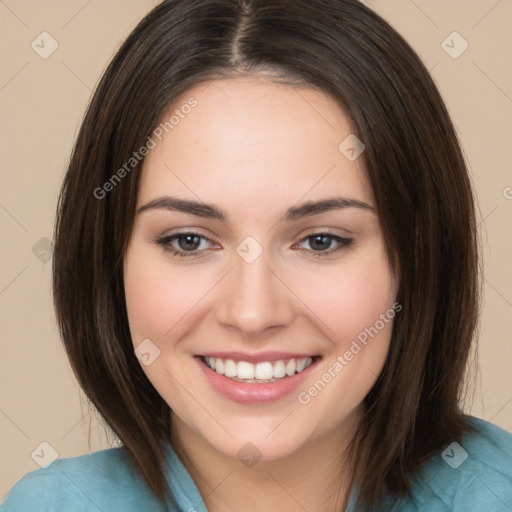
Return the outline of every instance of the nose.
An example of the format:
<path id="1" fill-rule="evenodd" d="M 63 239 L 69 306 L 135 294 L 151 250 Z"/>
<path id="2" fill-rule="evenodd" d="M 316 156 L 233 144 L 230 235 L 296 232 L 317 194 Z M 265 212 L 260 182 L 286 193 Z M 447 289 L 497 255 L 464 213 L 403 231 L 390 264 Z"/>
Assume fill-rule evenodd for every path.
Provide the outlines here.
<path id="1" fill-rule="evenodd" d="M 223 296 L 219 301 L 216 308 L 216 319 L 223 327 L 235 332 L 240 336 L 253 339 L 267 335 L 270 331 L 286 326 L 292 321 L 294 313 L 293 306 L 293 294 L 273 267 L 265 251 L 255 261 L 249 263 L 235 253 L 233 258 L 234 268 L 229 274 L 225 283 Z"/>

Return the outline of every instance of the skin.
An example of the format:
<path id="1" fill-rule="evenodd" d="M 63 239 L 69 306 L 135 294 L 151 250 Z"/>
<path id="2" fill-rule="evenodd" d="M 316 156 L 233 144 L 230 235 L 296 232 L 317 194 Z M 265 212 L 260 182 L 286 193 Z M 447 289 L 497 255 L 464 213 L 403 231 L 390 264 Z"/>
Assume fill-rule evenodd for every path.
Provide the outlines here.
<path id="1" fill-rule="evenodd" d="M 317 90 L 272 83 L 264 75 L 215 81 L 193 87 L 176 100 L 162 121 L 193 96 L 199 103 L 146 156 L 140 185 L 137 209 L 164 194 L 217 205 L 230 216 L 225 222 L 162 208 L 147 209 L 137 215 L 124 263 L 125 289 L 130 328 L 135 347 L 148 338 L 161 352 L 150 365 L 142 367 L 151 382 L 172 409 L 172 444 L 195 481 L 210 511 L 334 510 L 334 502 L 346 504 L 350 467 L 341 470 L 344 450 L 353 435 L 354 427 L 363 412 L 362 402 L 382 370 L 389 348 L 392 320 L 306 405 L 299 403 L 296 393 L 306 390 L 327 371 L 363 330 L 373 325 L 395 303 L 396 285 L 387 260 L 382 234 L 375 209 L 348 208 L 333 210 L 289 222 L 278 221 L 283 212 L 291 206 L 336 196 L 358 199 L 374 207 L 374 198 L 360 157 L 352 163 L 338 149 L 338 144 L 354 131 L 346 114 L 332 98 Z M 322 359 L 304 385 L 276 403 L 251 405 L 232 402 L 213 390 L 192 356 L 214 350 L 252 352 L 278 350 L 322 355 Z M 205 237 L 191 258 L 176 257 L 153 240 L 190 229 Z M 252 264 L 241 258 L 235 248 L 248 236 L 252 236 L 264 251 Z M 326 232 L 354 240 L 345 248 L 330 238 L 322 252 L 307 235 Z M 248 441 L 257 447 L 262 457 L 254 466 L 246 467 L 236 454 Z M 185 252 L 187 244 L 176 239 L 170 245 Z"/>

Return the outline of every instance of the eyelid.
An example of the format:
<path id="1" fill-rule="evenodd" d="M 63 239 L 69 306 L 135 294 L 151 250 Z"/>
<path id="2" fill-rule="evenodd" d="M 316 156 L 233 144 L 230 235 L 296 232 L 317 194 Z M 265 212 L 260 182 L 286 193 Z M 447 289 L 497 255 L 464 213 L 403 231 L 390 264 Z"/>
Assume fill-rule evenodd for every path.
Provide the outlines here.
<path id="1" fill-rule="evenodd" d="M 170 232 L 166 232 L 166 233 L 162 235 L 158 235 L 156 238 L 160 240 L 167 239 L 181 235 L 194 235 L 200 237 L 209 241 L 213 243 L 216 243 L 210 236 L 203 233 L 200 228 L 178 228 L 175 230 Z"/>
<path id="2" fill-rule="evenodd" d="M 181 236 L 188 235 L 192 235 L 207 241 L 212 244 L 220 245 L 213 240 L 208 236 L 205 235 L 198 230 L 195 230 L 195 228 L 180 228 L 178 231 L 169 233 L 164 235 L 158 235 L 150 241 L 162 246 L 170 245 L 170 242 L 176 240 Z M 206 249 L 201 251 L 190 251 L 190 255 L 206 252 Z"/>
<path id="3" fill-rule="evenodd" d="M 350 238 L 347 236 L 345 236 L 337 232 L 335 232 L 330 228 L 313 228 L 309 230 L 307 230 L 301 235 L 300 236 L 300 240 L 302 240 L 310 236 L 322 234 L 331 236 L 335 237 L 346 238 Z M 353 232 L 346 229 L 342 230 L 348 233 L 353 233 Z"/>

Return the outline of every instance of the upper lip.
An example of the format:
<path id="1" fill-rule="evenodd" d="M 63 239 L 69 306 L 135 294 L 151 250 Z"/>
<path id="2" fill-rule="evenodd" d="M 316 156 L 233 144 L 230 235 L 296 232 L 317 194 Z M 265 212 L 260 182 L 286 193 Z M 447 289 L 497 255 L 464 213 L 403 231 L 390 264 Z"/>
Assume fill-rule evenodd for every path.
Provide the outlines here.
<path id="1" fill-rule="evenodd" d="M 224 360 L 229 359 L 236 361 L 245 361 L 254 364 L 262 362 L 271 362 L 280 360 L 301 359 L 310 357 L 313 358 L 319 356 L 315 354 L 270 351 L 268 352 L 251 353 L 239 352 L 209 352 L 201 354 L 201 356 L 206 357 L 219 358 Z"/>

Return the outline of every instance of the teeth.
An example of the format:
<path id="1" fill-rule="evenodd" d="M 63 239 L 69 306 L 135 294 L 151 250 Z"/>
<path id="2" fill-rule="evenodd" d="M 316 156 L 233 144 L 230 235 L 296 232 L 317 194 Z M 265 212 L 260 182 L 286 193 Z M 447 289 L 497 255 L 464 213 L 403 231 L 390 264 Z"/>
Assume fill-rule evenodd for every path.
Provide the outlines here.
<path id="1" fill-rule="evenodd" d="M 223 375 L 237 381 L 253 383 L 261 383 L 270 382 L 291 376 L 302 371 L 312 364 L 313 360 L 311 357 L 299 359 L 281 360 L 273 362 L 262 362 L 255 365 L 246 361 L 235 361 L 230 359 L 224 360 L 220 358 L 204 357 L 204 362 L 213 370 L 218 374 Z"/>
<path id="2" fill-rule="evenodd" d="M 288 376 L 292 376 L 296 371 L 297 366 L 296 363 L 295 359 L 291 359 L 287 364 L 285 368 L 286 373 Z"/>
<path id="3" fill-rule="evenodd" d="M 248 362 L 243 361 L 239 361 L 237 365 L 237 377 L 241 379 L 254 379 L 255 369 L 254 365 Z"/>
<path id="4" fill-rule="evenodd" d="M 237 367 L 236 363 L 232 360 L 227 360 L 225 361 L 224 368 L 224 375 L 227 377 L 236 377 L 237 375 Z"/>
<path id="5" fill-rule="evenodd" d="M 257 379 L 261 380 L 265 380 L 273 378 L 273 367 L 271 363 L 269 362 L 264 362 L 262 363 L 258 363 L 255 367 L 254 377 Z"/>
<path id="6" fill-rule="evenodd" d="M 274 378 L 282 378 L 286 375 L 284 362 L 282 361 L 277 361 L 274 366 Z"/>

